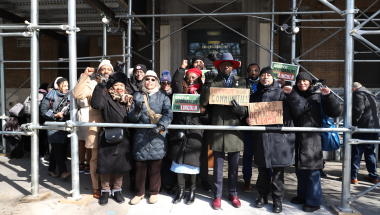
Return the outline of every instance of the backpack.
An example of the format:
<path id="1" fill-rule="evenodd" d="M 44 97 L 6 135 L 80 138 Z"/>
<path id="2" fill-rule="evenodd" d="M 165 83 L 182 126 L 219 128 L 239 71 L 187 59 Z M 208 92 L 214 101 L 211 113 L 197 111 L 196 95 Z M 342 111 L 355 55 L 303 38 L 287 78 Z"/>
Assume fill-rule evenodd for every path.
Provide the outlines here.
<path id="1" fill-rule="evenodd" d="M 24 103 L 24 111 L 26 115 L 31 115 L 31 96 L 28 96 L 24 102 L 23 105 Z M 41 103 L 46 94 L 39 92 L 38 95 L 38 105 L 40 106 Z"/>
<path id="2" fill-rule="evenodd" d="M 340 144 L 339 137 L 337 132 L 322 132 L 322 150 L 325 151 L 334 151 L 340 148 Z M 321 93 L 319 94 L 320 98 L 320 102 L 322 121 L 322 128 L 336 128 L 336 127 L 332 118 L 327 116 L 324 112 L 322 106 L 322 102 Z"/>

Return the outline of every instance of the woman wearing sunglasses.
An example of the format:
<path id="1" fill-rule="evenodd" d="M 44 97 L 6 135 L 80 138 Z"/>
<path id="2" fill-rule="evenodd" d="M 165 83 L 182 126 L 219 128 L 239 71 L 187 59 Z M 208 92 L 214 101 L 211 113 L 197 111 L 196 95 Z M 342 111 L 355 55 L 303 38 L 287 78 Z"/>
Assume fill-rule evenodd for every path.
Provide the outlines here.
<path id="1" fill-rule="evenodd" d="M 135 122 L 139 124 L 156 124 L 154 128 L 145 128 L 136 129 L 133 138 L 133 149 L 132 153 L 135 160 L 136 184 L 136 196 L 129 202 L 133 205 L 138 204 L 145 195 L 145 183 L 147 176 L 147 171 L 148 169 L 149 181 L 149 195 L 150 193 L 149 203 L 153 204 L 157 202 L 158 198 L 158 194 L 161 186 L 161 176 L 160 172 L 163 158 L 167 152 L 168 144 L 167 136 L 168 132 L 166 128 L 172 122 L 173 116 L 170 99 L 168 95 L 164 91 L 160 89 L 159 79 L 154 71 L 148 70 L 140 85 L 142 91 L 135 93 L 134 96 L 131 110 L 128 114 L 128 118 L 131 122 Z"/>

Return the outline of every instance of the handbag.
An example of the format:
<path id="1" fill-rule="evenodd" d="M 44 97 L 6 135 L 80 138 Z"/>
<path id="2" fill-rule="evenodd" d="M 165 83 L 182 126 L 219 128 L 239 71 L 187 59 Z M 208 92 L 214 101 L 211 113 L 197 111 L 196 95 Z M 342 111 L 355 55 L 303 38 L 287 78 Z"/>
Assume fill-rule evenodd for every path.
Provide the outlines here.
<path id="1" fill-rule="evenodd" d="M 124 132 L 122 128 L 104 128 L 106 142 L 113 145 L 122 142 L 124 136 Z"/>
<path id="2" fill-rule="evenodd" d="M 169 141 L 173 141 L 182 140 L 186 138 L 186 136 L 184 132 L 185 131 L 181 129 L 179 130 L 171 130 L 169 133 Z"/>
<path id="3" fill-rule="evenodd" d="M 161 114 L 157 114 L 151 109 L 147 100 L 147 97 L 145 93 L 143 93 L 144 99 L 147 109 L 149 118 L 150 118 L 151 124 L 157 124 L 157 122 L 161 119 L 162 115 Z"/>
<path id="4" fill-rule="evenodd" d="M 17 117 L 23 117 L 25 114 L 24 109 L 24 105 L 22 103 L 18 103 L 12 107 L 9 111 L 10 116 Z"/>
<path id="5" fill-rule="evenodd" d="M 334 151 L 340 148 L 340 144 L 339 137 L 337 132 L 322 132 L 322 150 L 325 151 Z M 320 104 L 322 120 L 322 127 L 325 128 L 336 128 L 336 127 L 332 118 L 327 116 L 324 112 L 323 110 L 322 103 L 321 93 L 319 94 L 320 100 Z"/>

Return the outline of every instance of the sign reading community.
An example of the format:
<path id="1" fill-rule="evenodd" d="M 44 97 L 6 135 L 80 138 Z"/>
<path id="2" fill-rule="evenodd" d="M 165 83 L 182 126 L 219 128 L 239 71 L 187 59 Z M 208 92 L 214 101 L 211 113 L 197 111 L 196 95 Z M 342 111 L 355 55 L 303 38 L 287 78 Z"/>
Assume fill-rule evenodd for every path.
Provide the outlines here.
<path id="1" fill-rule="evenodd" d="M 286 81 L 295 81 L 296 79 L 296 77 L 299 71 L 299 66 L 297 65 L 287 64 L 283 63 L 273 62 L 271 67 L 274 73 L 274 79 L 283 79 Z"/>
<path id="2" fill-rule="evenodd" d="M 200 96 L 199 94 L 193 95 L 195 94 L 173 94 L 172 105 L 172 111 L 175 112 L 181 112 L 196 113 L 200 113 L 200 107 L 199 109 L 200 100 Z"/>
<path id="3" fill-rule="evenodd" d="M 249 107 L 249 118 L 253 118 L 254 120 L 252 124 L 249 125 L 264 125 L 279 124 L 283 124 L 283 102 L 281 101 L 275 101 L 273 102 L 266 102 L 250 103 L 248 107 Z"/>
<path id="4" fill-rule="evenodd" d="M 249 96 L 250 94 L 249 89 L 233 88 L 217 88 L 211 87 L 210 90 L 209 104 L 228 105 L 232 106 L 231 100 L 235 99 L 241 106 L 248 106 L 249 102 Z"/>

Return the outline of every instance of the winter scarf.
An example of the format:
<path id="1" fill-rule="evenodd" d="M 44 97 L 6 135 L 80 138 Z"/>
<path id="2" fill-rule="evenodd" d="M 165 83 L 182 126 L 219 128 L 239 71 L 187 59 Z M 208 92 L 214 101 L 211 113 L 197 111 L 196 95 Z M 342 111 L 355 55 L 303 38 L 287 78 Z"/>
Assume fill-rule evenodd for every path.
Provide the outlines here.
<path id="1" fill-rule="evenodd" d="M 219 73 L 222 77 L 227 87 L 227 88 L 231 88 L 232 86 L 233 78 L 233 74 L 235 74 L 233 70 L 229 75 L 225 75 L 223 74 L 218 70 Z"/>
<path id="2" fill-rule="evenodd" d="M 66 95 L 67 94 L 62 93 L 57 89 L 53 89 L 49 91 L 49 92 L 46 96 L 46 98 L 52 101 L 56 101 L 56 99 L 57 95 L 62 97 Z M 70 94 L 67 98 L 68 101 L 70 101 Z M 70 91 L 69 91 L 66 93 L 70 93 Z"/>
<path id="3" fill-rule="evenodd" d="M 198 94 L 197 91 L 199 90 L 200 86 L 199 84 L 195 84 L 195 85 L 188 86 L 190 87 L 188 89 L 191 94 Z"/>
<path id="4" fill-rule="evenodd" d="M 126 106 L 127 111 L 129 111 L 132 104 L 133 98 L 134 97 L 130 95 L 125 92 L 123 94 L 119 94 L 111 87 L 108 91 L 110 95 L 113 100 L 118 102 L 121 106 Z"/>

